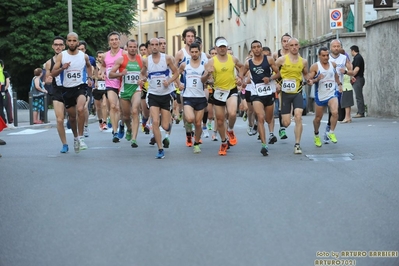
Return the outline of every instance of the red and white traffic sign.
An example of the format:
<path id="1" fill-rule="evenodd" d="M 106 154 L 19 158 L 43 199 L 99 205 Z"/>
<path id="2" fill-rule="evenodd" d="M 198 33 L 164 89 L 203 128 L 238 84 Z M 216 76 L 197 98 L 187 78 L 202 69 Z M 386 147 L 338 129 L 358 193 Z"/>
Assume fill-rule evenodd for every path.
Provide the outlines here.
<path id="1" fill-rule="evenodd" d="M 334 9 L 330 9 L 330 16 L 329 14 L 330 20 L 330 29 L 342 29 L 343 27 L 343 23 L 342 8 L 338 8 Z"/>

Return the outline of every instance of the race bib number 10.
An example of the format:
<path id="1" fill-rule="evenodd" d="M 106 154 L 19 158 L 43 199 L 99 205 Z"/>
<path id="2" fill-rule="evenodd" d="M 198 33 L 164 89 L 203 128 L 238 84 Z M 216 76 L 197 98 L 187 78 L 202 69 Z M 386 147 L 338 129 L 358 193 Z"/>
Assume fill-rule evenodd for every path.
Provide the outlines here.
<path id="1" fill-rule="evenodd" d="M 282 85 L 282 91 L 287 92 L 296 92 L 297 88 L 296 87 L 296 80 L 292 80 L 284 79 Z"/>
<path id="2" fill-rule="evenodd" d="M 224 90 L 217 88 L 216 88 L 213 95 L 214 99 L 222 102 L 226 102 L 229 94 L 231 92 L 228 90 Z"/>

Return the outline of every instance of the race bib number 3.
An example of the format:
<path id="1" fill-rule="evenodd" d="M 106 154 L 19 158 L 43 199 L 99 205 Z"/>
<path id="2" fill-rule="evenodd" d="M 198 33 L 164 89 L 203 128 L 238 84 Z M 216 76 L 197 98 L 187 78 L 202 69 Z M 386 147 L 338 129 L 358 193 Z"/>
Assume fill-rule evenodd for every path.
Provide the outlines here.
<path id="1" fill-rule="evenodd" d="M 259 97 L 260 96 L 267 96 L 272 94 L 273 90 L 272 86 L 273 85 L 269 84 L 260 83 L 255 85 L 256 91 Z"/>
<path id="2" fill-rule="evenodd" d="M 226 102 L 229 94 L 231 92 L 228 90 L 223 90 L 218 88 L 214 90 L 214 95 L 213 93 L 214 99 L 215 99 L 222 102 Z"/>
<path id="3" fill-rule="evenodd" d="M 287 92 L 296 92 L 297 89 L 296 84 L 296 80 L 292 80 L 284 79 L 282 85 L 282 91 Z"/>

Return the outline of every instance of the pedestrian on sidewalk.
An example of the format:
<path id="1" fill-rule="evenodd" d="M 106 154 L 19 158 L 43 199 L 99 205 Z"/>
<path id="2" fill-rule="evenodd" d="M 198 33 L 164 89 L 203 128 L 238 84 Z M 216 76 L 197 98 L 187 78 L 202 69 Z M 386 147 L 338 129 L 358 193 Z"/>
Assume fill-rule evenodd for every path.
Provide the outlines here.
<path id="1" fill-rule="evenodd" d="M 36 124 L 43 124 L 43 121 L 40 120 L 38 116 L 39 116 L 39 111 L 44 111 L 44 94 L 47 94 L 47 90 L 44 88 L 44 84 L 41 80 L 41 79 L 43 72 L 41 68 L 36 68 L 34 71 L 34 76 L 32 80 L 31 86 L 31 90 L 33 98 L 33 104 L 32 108 L 33 112 L 33 123 Z"/>

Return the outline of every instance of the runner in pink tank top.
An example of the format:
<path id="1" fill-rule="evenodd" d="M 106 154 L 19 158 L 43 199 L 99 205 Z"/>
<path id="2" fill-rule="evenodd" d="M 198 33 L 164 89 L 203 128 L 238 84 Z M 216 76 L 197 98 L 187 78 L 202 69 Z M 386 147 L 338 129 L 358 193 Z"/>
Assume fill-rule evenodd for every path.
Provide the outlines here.
<path id="1" fill-rule="evenodd" d="M 113 66 L 114 66 L 115 62 L 118 58 L 122 57 L 123 51 L 123 49 L 121 49 L 115 54 L 116 55 L 112 54 L 112 50 L 106 52 L 104 61 L 105 65 L 106 76 L 105 83 L 107 88 L 121 89 L 120 88 L 120 79 L 114 78 L 116 79 L 109 79 L 109 73 Z"/>

